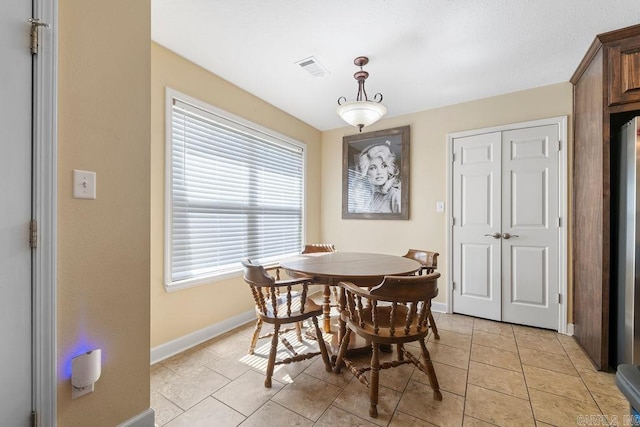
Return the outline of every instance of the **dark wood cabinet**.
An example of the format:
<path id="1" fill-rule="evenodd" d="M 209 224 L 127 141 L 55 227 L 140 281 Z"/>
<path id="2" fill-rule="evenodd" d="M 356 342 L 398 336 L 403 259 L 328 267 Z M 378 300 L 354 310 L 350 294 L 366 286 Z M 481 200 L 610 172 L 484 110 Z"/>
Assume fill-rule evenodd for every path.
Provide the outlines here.
<path id="1" fill-rule="evenodd" d="M 574 313 L 573 318 L 576 338 L 590 357 L 598 370 L 606 370 L 609 366 L 609 357 L 611 270 L 611 146 L 613 133 L 626 121 L 636 115 L 640 115 L 640 25 L 601 34 L 596 37 L 571 79 L 574 89 L 573 191 L 572 195 L 573 207 L 572 240 Z"/>
<path id="2" fill-rule="evenodd" d="M 610 43 L 608 47 L 609 53 L 608 63 L 609 75 L 609 105 L 620 104 L 632 102 L 640 102 L 640 36 L 636 36 Z"/>

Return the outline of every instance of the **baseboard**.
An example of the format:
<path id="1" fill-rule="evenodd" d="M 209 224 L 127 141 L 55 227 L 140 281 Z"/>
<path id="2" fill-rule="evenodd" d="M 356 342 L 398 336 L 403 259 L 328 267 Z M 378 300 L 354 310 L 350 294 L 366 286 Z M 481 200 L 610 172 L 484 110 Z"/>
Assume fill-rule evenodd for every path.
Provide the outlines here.
<path id="1" fill-rule="evenodd" d="M 447 303 L 437 302 L 432 302 L 432 311 L 435 312 L 442 313 L 446 313 L 447 311 Z"/>
<path id="2" fill-rule="evenodd" d="M 171 341 L 152 348 L 150 357 L 152 365 L 174 355 L 182 352 L 206 341 L 247 323 L 256 319 L 255 311 L 251 310 L 194 332 Z"/>
<path id="3" fill-rule="evenodd" d="M 573 336 L 575 331 L 573 323 L 568 323 L 567 326 L 566 334 L 570 336 Z"/>
<path id="4" fill-rule="evenodd" d="M 155 427 L 155 414 L 153 409 L 149 408 L 143 412 L 118 425 L 117 427 Z"/>

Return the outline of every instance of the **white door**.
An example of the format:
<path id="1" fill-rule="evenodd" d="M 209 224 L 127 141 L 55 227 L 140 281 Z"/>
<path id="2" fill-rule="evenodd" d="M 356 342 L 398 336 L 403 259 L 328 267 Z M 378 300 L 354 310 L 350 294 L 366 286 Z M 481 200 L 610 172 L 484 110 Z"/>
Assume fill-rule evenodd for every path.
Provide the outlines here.
<path id="1" fill-rule="evenodd" d="M 31 77 L 31 55 L 29 49 L 29 23 L 32 5 L 29 1 L 10 0 L 3 2 L 0 16 L 0 56 L 2 60 L 0 68 L 0 164 L 0 338 L 2 342 L 0 346 L 0 426 L 29 426 L 32 401 L 31 251 L 28 239 L 31 214 Z"/>
<path id="2" fill-rule="evenodd" d="M 454 139 L 453 191 L 454 239 L 453 250 L 454 312 L 495 320 L 501 320 L 501 177 L 501 132 L 495 132 Z"/>
<path id="3" fill-rule="evenodd" d="M 548 125 L 502 132 L 503 167 L 502 216 L 502 321 L 553 329 L 557 329 L 558 323 L 559 232 L 559 164 L 558 160 L 559 136 L 558 125 Z"/>
<path id="4" fill-rule="evenodd" d="M 559 235 L 559 131 L 557 123 L 467 136 L 454 139 L 453 194 L 453 312 L 496 320 L 545 328 L 558 329 Z"/>

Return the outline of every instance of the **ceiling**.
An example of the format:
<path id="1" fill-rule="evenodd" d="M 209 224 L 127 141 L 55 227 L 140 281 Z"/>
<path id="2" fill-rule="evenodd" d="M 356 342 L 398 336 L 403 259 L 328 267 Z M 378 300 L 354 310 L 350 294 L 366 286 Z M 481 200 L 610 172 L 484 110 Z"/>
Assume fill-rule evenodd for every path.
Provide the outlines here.
<path id="1" fill-rule="evenodd" d="M 156 42 L 321 131 L 346 126 L 335 113 L 338 98 L 343 95 L 349 101 L 355 100 L 357 85 L 353 75 L 358 69 L 352 61 L 358 56 L 368 56 L 371 62 L 363 68 L 370 73 L 365 87 L 370 99 L 378 92 L 382 93 L 390 117 L 536 87 L 568 81 L 597 34 L 640 23 L 640 2 L 636 0 L 277 0 L 152 0 L 152 39 Z M 313 55 L 328 71 L 321 77 L 314 77 L 295 63 Z"/>

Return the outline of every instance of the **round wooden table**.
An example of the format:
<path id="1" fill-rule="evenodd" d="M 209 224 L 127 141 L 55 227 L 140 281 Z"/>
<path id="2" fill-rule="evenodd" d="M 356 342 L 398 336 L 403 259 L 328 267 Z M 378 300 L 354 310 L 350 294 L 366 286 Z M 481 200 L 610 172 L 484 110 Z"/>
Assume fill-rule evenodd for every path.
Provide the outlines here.
<path id="1" fill-rule="evenodd" d="M 384 276 L 401 275 L 410 275 L 421 269 L 421 264 L 414 260 L 400 256 L 371 253 L 343 252 L 331 252 L 327 253 L 318 253 L 305 255 L 281 261 L 280 266 L 285 270 L 312 276 L 315 282 L 328 285 L 336 285 L 342 281 L 349 281 L 363 287 L 372 287 L 382 282 Z M 330 321 L 330 294 L 325 292 L 323 304 L 323 326 L 326 333 L 331 332 Z"/>

